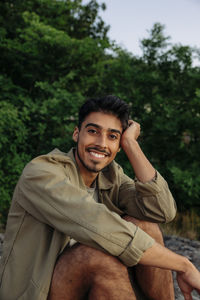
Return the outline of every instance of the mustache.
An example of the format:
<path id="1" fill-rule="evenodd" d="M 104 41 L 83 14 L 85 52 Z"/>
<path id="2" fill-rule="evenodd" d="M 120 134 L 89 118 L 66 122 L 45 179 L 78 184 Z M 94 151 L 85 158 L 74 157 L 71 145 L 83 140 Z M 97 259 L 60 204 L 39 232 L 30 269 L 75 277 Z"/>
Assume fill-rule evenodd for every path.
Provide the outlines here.
<path id="1" fill-rule="evenodd" d="M 95 150 L 103 154 L 110 156 L 110 152 L 108 152 L 105 150 L 101 148 L 97 147 L 89 147 L 87 148 L 88 152 L 90 150 Z"/>

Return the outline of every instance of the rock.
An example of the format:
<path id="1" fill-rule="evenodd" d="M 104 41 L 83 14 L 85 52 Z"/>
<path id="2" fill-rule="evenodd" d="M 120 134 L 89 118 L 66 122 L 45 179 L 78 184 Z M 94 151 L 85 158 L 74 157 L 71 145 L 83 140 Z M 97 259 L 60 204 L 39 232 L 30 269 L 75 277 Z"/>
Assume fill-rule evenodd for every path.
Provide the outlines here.
<path id="1" fill-rule="evenodd" d="M 165 236 L 164 238 L 165 242 L 165 246 L 171 250 L 181 255 L 185 256 L 196 266 L 199 271 L 200 269 L 200 241 L 195 241 L 188 239 L 175 236 Z M 184 298 L 178 286 L 176 279 L 176 272 L 173 272 L 174 283 L 175 293 L 175 299 L 178 300 L 184 300 Z M 199 300 L 200 296 L 195 292 L 192 293 L 193 300 Z"/>
<path id="2" fill-rule="evenodd" d="M 0 259 L 2 254 L 2 250 L 3 244 L 4 236 L 1 232 L 0 235 Z"/>

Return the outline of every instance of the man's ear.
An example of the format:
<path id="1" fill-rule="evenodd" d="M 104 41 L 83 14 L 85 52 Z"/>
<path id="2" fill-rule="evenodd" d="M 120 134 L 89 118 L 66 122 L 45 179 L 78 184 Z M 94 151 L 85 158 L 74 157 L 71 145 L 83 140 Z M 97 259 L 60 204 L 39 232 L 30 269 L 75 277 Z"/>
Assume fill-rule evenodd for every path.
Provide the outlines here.
<path id="1" fill-rule="evenodd" d="M 72 138 L 73 138 L 73 141 L 76 142 L 78 141 L 79 131 L 78 127 L 75 127 Z"/>

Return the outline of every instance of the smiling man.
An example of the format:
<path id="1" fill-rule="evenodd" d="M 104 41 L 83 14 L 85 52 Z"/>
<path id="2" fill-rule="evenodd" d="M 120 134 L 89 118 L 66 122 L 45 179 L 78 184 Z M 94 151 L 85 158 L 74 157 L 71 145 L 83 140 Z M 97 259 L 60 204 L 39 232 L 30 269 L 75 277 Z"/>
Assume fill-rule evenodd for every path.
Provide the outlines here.
<path id="1" fill-rule="evenodd" d="M 113 161 L 116 155 L 119 150 L 120 145 L 120 141 L 123 129 L 120 120 L 113 115 L 100 112 L 93 112 L 88 115 L 86 120 L 84 120 L 80 128 L 76 127 L 73 136 L 74 141 L 77 142 L 77 146 L 75 154 L 75 158 L 80 170 L 83 179 L 87 186 L 90 186 L 97 176 L 99 172 Z M 86 181 L 90 180 L 90 182 Z"/>
<path id="2" fill-rule="evenodd" d="M 56 149 L 48 154 L 40 156 L 32 160 L 24 169 L 15 190 L 8 218 L 4 246 L 4 250 L 0 268 L 0 300 L 77 300 L 81 299 L 100 300 L 154 299 L 170 300 L 174 298 L 171 270 L 177 271 L 177 277 L 179 285 L 186 299 L 191 300 L 191 292 L 194 288 L 200 293 L 200 273 L 187 259 L 170 251 L 164 247 L 162 236 L 157 223 L 172 221 L 175 215 L 175 204 L 166 182 L 159 173 L 155 170 L 142 151 L 137 141 L 140 131 L 140 125 L 129 118 L 128 105 L 117 97 L 109 96 L 101 98 L 87 100 L 79 110 L 79 122 L 73 133 L 73 139 L 76 143 L 76 148 L 64 153 Z M 125 175 L 122 169 L 114 160 L 121 147 L 125 152 L 133 168 L 136 177 L 135 181 Z"/>

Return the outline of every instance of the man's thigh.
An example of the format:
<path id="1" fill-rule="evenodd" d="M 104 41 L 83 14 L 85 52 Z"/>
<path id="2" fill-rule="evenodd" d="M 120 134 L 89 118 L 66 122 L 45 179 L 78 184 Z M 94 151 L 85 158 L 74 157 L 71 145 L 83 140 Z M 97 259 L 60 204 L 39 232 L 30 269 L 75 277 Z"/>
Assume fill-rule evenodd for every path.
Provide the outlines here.
<path id="1" fill-rule="evenodd" d="M 71 293 L 74 299 L 79 299 L 78 296 L 82 295 L 80 299 L 88 300 L 88 292 L 94 282 L 93 281 L 95 274 L 101 273 L 105 276 L 112 279 L 117 272 L 122 274 L 126 268 L 128 272 L 127 280 L 129 280 L 135 293 L 137 299 L 142 300 L 147 300 L 143 293 L 135 281 L 134 275 L 133 268 L 127 268 L 115 257 L 109 254 L 82 244 L 77 243 L 71 247 L 67 246 L 59 257 L 56 264 L 52 280 L 51 290 L 53 289 L 56 294 L 58 290 L 62 289 L 63 293 Z M 53 298 L 49 297 L 48 300 L 55 299 Z"/>

